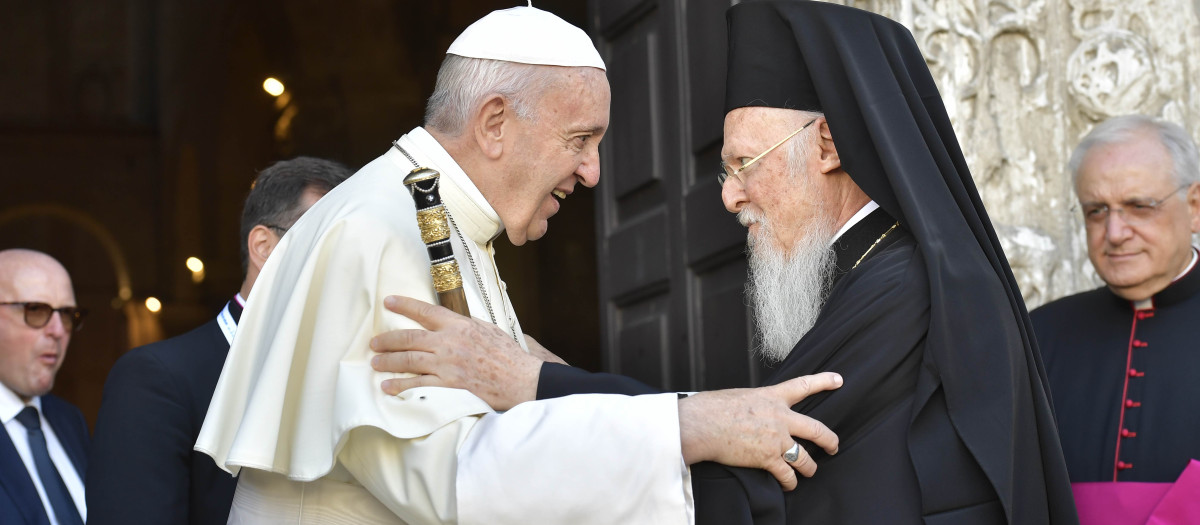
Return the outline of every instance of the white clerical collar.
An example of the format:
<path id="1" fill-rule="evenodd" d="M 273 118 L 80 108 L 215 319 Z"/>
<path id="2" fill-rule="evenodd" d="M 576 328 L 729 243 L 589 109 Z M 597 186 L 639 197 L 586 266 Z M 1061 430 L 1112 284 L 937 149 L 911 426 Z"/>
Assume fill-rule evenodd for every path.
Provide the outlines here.
<path id="1" fill-rule="evenodd" d="M 874 211 L 880 207 L 875 201 L 871 200 L 866 204 L 855 214 L 836 232 L 831 241 L 831 245 L 847 231 Z"/>
<path id="2" fill-rule="evenodd" d="M 451 211 L 454 221 L 463 234 L 479 244 L 485 244 L 493 239 L 503 231 L 503 225 L 498 214 L 458 164 L 434 137 L 421 127 L 417 127 L 399 139 L 398 144 L 421 164 L 438 170 L 447 184 L 443 184 L 440 195 Z"/>
<path id="3" fill-rule="evenodd" d="M 37 408 L 40 414 L 42 411 L 40 396 L 34 397 L 30 403 L 23 402 L 18 395 L 1 382 L 0 385 L 0 425 L 6 424 L 13 419 L 27 406 L 31 405 Z"/>

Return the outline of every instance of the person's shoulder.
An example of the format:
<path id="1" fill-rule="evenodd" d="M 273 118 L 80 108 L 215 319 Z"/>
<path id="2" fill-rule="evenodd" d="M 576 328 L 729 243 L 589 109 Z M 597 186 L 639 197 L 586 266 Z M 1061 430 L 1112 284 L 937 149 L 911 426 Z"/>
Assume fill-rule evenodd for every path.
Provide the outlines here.
<path id="1" fill-rule="evenodd" d="M 409 207 L 413 207 L 411 194 L 402 181 L 408 173 L 384 156 L 382 156 L 369 163 L 321 199 L 332 197 L 331 204 L 342 209 L 338 215 L 351 218 L 381 211 L 385 211 L 407 202 Z"/>
<path id="2" fill-rule="evenodd" d="M 1030 312 L 1030 317 L 1036 328 L 1040 325 L 1053 323 L 1058 325 L 1062 320 L 1082 316 L 1086 316 L 1100 305 L 1113 300 L 1111 292 L 1104 286 L 1094 289 L 1070 295 L 1054 300 L 1035 309 Z"/>
<path id="3" fill-rule="evenodd" d="M 77 415 L 82 419 L 82 413 L 78 407 L 66 400 L 52 394 L 46 394 L 41 396 L 42 410 L 49 413 L 58 412 L 68 414 Z"/>
<path id="4" fill-rule="evenodd" d="M 194 371 L 197 366 L 224 361 L 229 344 L 221 333 L 215 318 L 184 334 L 131 349 L 117 360 L 110 372 L 109 381 L 128 376 L 133 380 L 148 372 L 186 375 Z"/>
<path id="5" fill-rule="evenodd" d="M 85 438 L 88 434 L 86 421 L 80 409 L 73 404 L 52 394 L 41 395 L 42 413 L 61 433 L 64 422 L 70 424 L 77 433 L 81 433 Z"/>
<path id="6" fill-rule="evenodd" d="M 298 221 L 295 230 L 317 243 L 331 234 L 353 238 L 355 242 L 367 245 L 373 242 L 380 243 L 389 236 L 402 236 L 419 235 L 416 219 L 416 208 L 410 191 L 402 184 L 406 173 L 389 160 L 382 157 L 368 164 L 324 197 Z"/>
<path id="7" fill-rule="evenodd" d="M 922 293 L 928 295 L 927 277 L 923 263 L 919 256 L 917 243 L 909 234 L 904 236 L 883 248 L 879 253 L 862 261 L 857 269 L 846 276 L 846 288 L 869 288 L 880 292 L 889 291 L 901 291 L 905 293 Z"/>

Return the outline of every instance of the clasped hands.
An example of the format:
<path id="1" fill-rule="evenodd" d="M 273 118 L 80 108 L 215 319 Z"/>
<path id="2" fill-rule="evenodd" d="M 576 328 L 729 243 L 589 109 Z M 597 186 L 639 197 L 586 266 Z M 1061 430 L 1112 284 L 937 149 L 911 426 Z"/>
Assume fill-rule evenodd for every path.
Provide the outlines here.
<path id="1" fill-rule="evenodd" d="M 427 329 L 392 330 L 372 338 L 370 347 L 379 353 L 371 361 L 377 371 L 418 374 L 414 377 L 387 379 L 382 384 L 382 390 L 391 396 L 420 385 L 467 389 L 500 412 L 536 398 L 537 384 L 543 362 L 564 362 L 527 335 L 528 353 L 510 336 L 492 324 L 459 315 L 437 305 L 399 296 L 386 297 L 384 304 L 389 310 L 414 320 Z M 838 437 L 822 423 L 789 408 L 812 394 L 841 387 L 842 379 L 838 374 L 827 372 L 797 378 L 767 387 L 702 392 L 679 400 L 679 422 L 682 454 L 688 464 L 711 460 L 725 465 L 764 469 L 774 475 L 786 491 L 797 485 L 796 472 L 810 478 L 818 467 L 802 446 L 798 458 L 789 463 L 781 456 L 795 444 L 794 438 L 810 441 L 832 455 L 838 451 Z"/>

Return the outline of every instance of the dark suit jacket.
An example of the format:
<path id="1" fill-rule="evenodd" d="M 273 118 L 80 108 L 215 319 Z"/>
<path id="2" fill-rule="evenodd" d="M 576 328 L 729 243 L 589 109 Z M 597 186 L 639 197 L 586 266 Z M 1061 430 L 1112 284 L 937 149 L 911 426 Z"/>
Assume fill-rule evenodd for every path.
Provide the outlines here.
<path id="1" fill-rule="evenodd" d="M 209 456 L 192 451 L 230 346 L 215 319 L 192 331 L 177 337 L 133 349 L 118 360 L 108 376 L 93 440 L 90 469 L 86 481 L 89 524 L 226 524 L 237 479 L 218 468 Z M 241 309 L 234 300 L 228 304 L 235 320 L 240 317 Z"/>
<path id="2" fill-rule="evenodd" d="M 49 525 L 49 517 L 41 501 L 31 476 L 18 454 L 8 433 L 0 429 L 0 524 Z M 88 462 L 88 426 L 82 414 L 74 405 L 52 395 L 41 396 L 42 412 L 81 478 L 86 475 Z"/>

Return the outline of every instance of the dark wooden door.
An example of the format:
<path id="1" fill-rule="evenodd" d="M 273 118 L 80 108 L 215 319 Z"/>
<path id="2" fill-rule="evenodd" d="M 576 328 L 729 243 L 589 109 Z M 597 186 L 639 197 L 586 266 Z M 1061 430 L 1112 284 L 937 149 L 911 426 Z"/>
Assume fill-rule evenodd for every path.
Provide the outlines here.
<path id="1" fill-rule="evenodd" d="M 764 369 L 750 351 L 749 316 L 744 297 L 746 266 L 744 252 L 746 232 L 723 207 L 715 175 L 718 169 L 723 116 L 726 34 L 724 11 L 732 3 L 727 0 L 589 0 L 589 25 L 607 64 L 612 91 L 611 129 L 601 148 L 601 182 L 597 194 L 597 233 L 604 368 L 670 390 L 699 390 L 756 384 Z"/>

